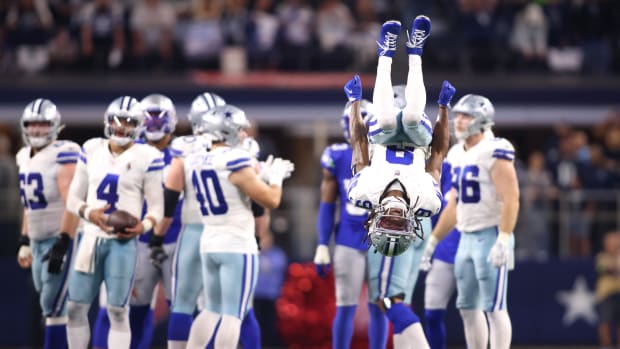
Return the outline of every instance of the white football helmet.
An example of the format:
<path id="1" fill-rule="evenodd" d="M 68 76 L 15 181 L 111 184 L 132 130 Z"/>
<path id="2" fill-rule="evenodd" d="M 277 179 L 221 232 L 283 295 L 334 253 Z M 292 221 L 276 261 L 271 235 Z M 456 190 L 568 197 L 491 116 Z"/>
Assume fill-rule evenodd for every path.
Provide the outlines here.
<path id="1" fill-rule="evenodd" d="M 21 129 L 24 142 L 34 148 L 39 149 L 51 143 L 57 139 L 59 133 L 62 129 L 61 122 L 61 116 L 55 104 L 48 99 L 38 98 L 27 105 L 22 114 L 20 122 Z M 37 127 L 29 125 L 32 123 L 45 123 L 50 125 Z"/>
<path id="2" fill-rule="evenodd" d="M 350 114 L 352 102 L 347 102 L 343 111 L 341 119 L 341 125 L 345 139 L 350 143 Z M 366 99 L 362 99 L 360 105 L 360 110 L 364 123 L 372 114 L 372 103 Z"/>
<path id="3" fill-rule="evenodd" d="M 227 104 L 223 98 L 216 94 L 208 92 L 205 92 L 195 97 L 191 104 L 190 110 L 188 114 L 188 118 L 194 134 L 200 134 L 200 126 L 202 122 L 202 115 L 207 111 L 217 106 L 221 106 Z"/>
<path id="4" fill-rule="evenodd" d="M 154 142 L 161 140 L 165 135 L 174 133 L 177 122 L 176 109 L 171 99 L 161 94 L 152 94 L 145 97 L 140 101 L 144 115 L 144 134 L 147 140 Z"/>
<path id="5" fill-rule="evenodd" d="M 374 209 L 370 215 L 367 224 L 368 236 L 372 244 L 378 252 L 386 256 L 396 256 L 401 254 L 407 250 L 417 237 L 421 237 L 420 233 L 421 229 L 420 223 L 410 211 L 406 198 L 395 196 L 387 196 L 381 200 L 379 206 Z"/>
<path id="6" fill-rule="evenodd" d="M 129 96 L 122 96 L 111 102 L 106 111 L 104 117 L 104 132 L 105 136 L 121 147 L 126 145 L 137 138 L 142 133 L 144 118 L 143 111 L 140 104 L 137 99 Z"/>
<path id="7" fill-rule="evenodd" d="M 221 106 L 217 106 L 203 113 L 201 117 L 201 123 L 198 129 L 199 132 L 209 137 L 212 142 L 223 142 L 229 146 L 234 147 L 238 145 L 240 141 L 239 133 L 241 130 L 250 126 L 249 122 L 244 111 L 232 105 L 225 105 Z"/>
<path id="8" fill-rule="evenodd" d="M 490 100 L 484 96 L 472 94 L 468 94 L 459 99 L 452 109 L 453 113 L 461 113 L 469 115 L 473 117 L 466 131 L 460 132 L 455 130 L 456 137 L 460 142 L 466 139 L 470 136 L 485 132 L 491 129 L 494 124 L 494 120 L 495 112 L 494 107 Z"/>

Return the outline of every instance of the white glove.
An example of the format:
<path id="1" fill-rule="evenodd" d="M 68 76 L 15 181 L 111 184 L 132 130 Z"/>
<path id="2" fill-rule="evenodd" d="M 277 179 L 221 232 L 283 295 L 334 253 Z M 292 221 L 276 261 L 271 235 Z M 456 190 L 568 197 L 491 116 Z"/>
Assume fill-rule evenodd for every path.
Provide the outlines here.
<path id="1" fill-rule="evenodd" d="M 268 184 L 271 171 L 271 167 L 273 163 L 274 159 L 274 155 L 269 155 L 265 161 L 261 162 L 259 162 L 260 169 L 259 178 Z"/>
<path id="2" fill-rule="evenodd" d="M 18 253 L 18 258 L 20 259 L 24 259 L 28 258 L 32 255 L 32 251 L 30 246 L 26 245 L 23 245 L 19 248 Z"/>
<path id="3" fill-rule="evenodd" d="M 268 184 L 271 185 L 282 186 L 283 179 L 289 178 L 294 170 L 294 165 L 291 161 L 280 158 L 275 158 L 271 165 Z"/>
<path id="4" fill-rule="evenodd" d="M 331 264 L 328 246 L 327 245 L 319 244 L 317 248 L 315 253 L 314 262 L 317 274 L 322 278 L 327 276 L 331 268 Z"/>
<path id="5" fill-rule="evenodd" d="M 512 250 L 509 245 L 510 238 L 513 233 L 500 232 L 497 237 L 496 241 L 489 252 L 487 259 L 487 262 L 491 262 L 495 268 L 499 268 L 508 265 L 512 258 Z"/>
<path id="6" fill-rule="evenodd" d="M 434 235 L 431 234 L 428 242 L 425 248 L 420 261 L 420 267 L 419 265 L 420 270 L 424 271 L 428 271 L 431 269 L 432 263 L 431 263 L 434 252 L 439 240 L 436 239 Z"/>

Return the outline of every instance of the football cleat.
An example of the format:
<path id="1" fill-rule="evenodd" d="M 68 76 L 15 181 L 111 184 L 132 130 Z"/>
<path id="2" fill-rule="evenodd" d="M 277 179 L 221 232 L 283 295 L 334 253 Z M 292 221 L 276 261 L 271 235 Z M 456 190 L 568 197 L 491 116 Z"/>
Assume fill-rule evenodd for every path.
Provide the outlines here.
<path id="1" fill-rule="evenodd" d="M 424 45 L 426 40 L 430 34 L 431 30 L 431 22 L 428 17 L 423 15 L 418 15 L 415 19 L 412 26 L 411 33 L 408 33 L 408 40 L 406 44 L 408 54 L 422 55 Z"/>
<path id="2" fill-rule="evenodd" d="M 401 23 L 395 20 L 391 20 L 385 22 L 382 26 L 379 41 L 377 41 L 378 47 L 377 52 L 378 56 L 385 56 L 393 58 L 394 54 L 396 50 L 396 46 L 397 40 L 401 30 Z"/>

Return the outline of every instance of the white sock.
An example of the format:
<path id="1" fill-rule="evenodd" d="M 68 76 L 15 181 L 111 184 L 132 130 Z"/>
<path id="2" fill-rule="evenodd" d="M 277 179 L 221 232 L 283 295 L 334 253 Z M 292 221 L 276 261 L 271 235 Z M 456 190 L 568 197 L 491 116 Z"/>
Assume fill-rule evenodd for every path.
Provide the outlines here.
<path id="1" fill-rule="evenodd" d="M 405 126 L 410 125 L 416 125 L 420 120 L 424 111 L 426 102 L 426 91 L 423 79 L 421 56 L 416 55 L 409 55 L 409 69 L 405 91 L 406 106 L 403 110 L 403 116 L 402 121 Z"/>
<path id="2" fill-rule="evenodd" d="M 214 349 L 222 349 L 237 348 L 240 334 L 241 324 L 241 319 L 228 315 L 223 315 L 221 321 L 215 340 L 214 345 Z"/>
<path id="3" fill-rule="evenodd" d="M 463 322 L 467 347 L 469 349 L 486 349 L 488 344 L 489 331 L 487 325 L 486 319 L 482 310 L 469 310 L 461 309 L 460 311 Z"/>
<path id="4" fill-rule="evenodd" d="M 499 311 L 486 312 L 489 323 L 490 335 L 490 349 L 508 349 L 510 348 L 512 333 L 511 321 L 509 316 L 507 310 L 497 310 Z"/>
<path id="5" fill-rule="evenodd" d="M 68 300 L 67 305 L 67 313 L 68 317 L 67 326 L 67 338 L 69 349 L 87 349 L 90 339 L 90 329 L 88 321 L 88 316 L 89 304 L 76 303 Z"/>
<path id="6" fill-rule="evenodd" d="M 131 333 L 129 319 L 128 308 L 112 306 L 108 305 L 107 308 L 108 315 L 110 322 L 110 330 L 108 336 L 108 347 L 110 348 L 129 349 L 131 341 Z"/>
<path id="7" fill-rule="evenodd" d="M 195 318 L 192 324 L 187 344 L 187 349 L 204 349 L 213 335 L 217 324 L 220 318 L 220 314 L 211 312 L 205 309 Z"/>
<path id="8" fill-rule="evenodd" d="M 172 340 L 168 340 L 167 344 L 167 348 L 170 349 L 185 349 L 187 345 L 187 341 Z"/>
<path id="9" fill-rule="evenodd" d="M 428 349 L 430 348 L 425 336 L 421 323 L 417 322 L 410 325 L 402 332 L 398 334 L 393 334 L 393 339 L 394 349 Z"/>
<path id="10" fill-rule="evenodd" d="M 384 56 L 380 56 L 378 61 L 376 78 L 373 93 L 373 105 L 376 115 L 379 127 L 385 130 L 392 130 L 396 128 L 396 121 L 394 109 L 394 94 L 391 79 L 391 70 L 392 58 Z"/>

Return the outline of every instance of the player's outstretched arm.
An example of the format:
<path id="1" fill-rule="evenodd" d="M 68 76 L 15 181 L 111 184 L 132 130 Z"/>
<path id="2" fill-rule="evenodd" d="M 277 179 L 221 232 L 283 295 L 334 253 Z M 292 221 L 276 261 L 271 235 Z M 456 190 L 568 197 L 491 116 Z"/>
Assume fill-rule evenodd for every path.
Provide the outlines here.
<path id="1" fill-rule="evenodd" d="M 519 198 L 520 194 L 516 172 L 513 161 L 501 159 L 497 159 L 493 165 L 491 172 L 491 177 L 496 189 L 498 196 L 503 204 L 500 217 L 499 228 L 500 232 L 512 233 L 516 224 L 519 208 Z"/>
<path id="2" fill-rule="evenodd" d="M 358 75 L 356 75 L 345 84 L 344 90 L 349 100 L 352 104 L 349 117 L 350 121 L 350 126 L 349 124 L 351 138 L 350 142 L 352 147 L 352 160 L 351 164 L 353 172 L 356 173 L 369 165 L 369 157 L 367 133 L 368 132 L 366 126 L 363 121 L 361 113 L 361 106 L 362 88 L 361 81 Z"/>
<path id="3" fill-rule="evenodd" d="M 449 130 L 449 112 L 448 110 L 449 104 L 456 90 L 448 81 L 444 81 L 442 87 L 438 100 L 439 110 L 436 123 L 433 132 L 431 147 L 431 154 L 426 166 L 426 171 L 438 182 L 440 182 L 442 163 L 449 149 L 449 139 L 450 135 Z"/>
<path id="4" fill-rule="evenodd" d="M 314 261 L 317 273 L 321 277 L 325 277 L 331 268 L 331 261 L 328 247 L 335 224 L 335 215 L 336 209 L 335 204 L 338 193 L 338 183 L 335 177 L 327 169 L 323 169 L 323 175 L 320 190 L 320 205 L 317 220 L 318 244 L 315 252 Z"/>
<path id="5" fill-rule="evenodd" d="M 263 182 L 252 167 L 245 167 L 230 174 L 229 178 L 230 182 L 236 186 L 255 202 L 268 209 L 273 209 L 278 207 L 281 201 L 283 180 L 289 178 L 294 169 L 294 165 L 291 161 L 280 158 L 275 158 L 269 165 L 264 165 L 270 167 L 265 169 L 267 183 Z"/>
<path id="6" fill-rule="evenodd" d="M 420 268 L 421 270 L 426 271 L 430 270 L 431 266 L 431 260 L 437 245 L 456 225 L 456 198 L 457 192 L 453 187 L 448 194 L 448 202 L 440 214 L 440 216 L 432 232 L 429 237 L 429 240 L 426 246 L 421 259 Z"/>
<path id="7" fill-rule="evenodd" d="M 184 175 L 184 161 L 180 158 L 175 158 L 172 159 L 164 180 L 164 215 L 160 223 L 155 226 L 154 233 L 157 236 L 165 236 L 167 231 L 171 225 L 181 192 L 185 190 Z"/>

